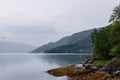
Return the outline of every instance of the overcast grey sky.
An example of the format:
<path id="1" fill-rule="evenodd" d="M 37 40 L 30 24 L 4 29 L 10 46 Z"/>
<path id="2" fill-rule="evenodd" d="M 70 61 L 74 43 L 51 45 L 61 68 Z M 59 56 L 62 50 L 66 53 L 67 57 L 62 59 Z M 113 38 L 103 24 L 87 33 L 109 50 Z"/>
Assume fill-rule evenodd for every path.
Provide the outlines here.
<path id="1" fill-rule="evenodd" d="M 119 4 L 120 2 L 119 0 L 0 0 L 0 39 L 3 40 L 17 42 L 27 43 L 35 46 L 39 46 L 49 42 L 58 40 L 63 37 L 78 32 L 89 29 L 94 28 L 102 27 L 107 25 L 108 23 L 109 18 L 112 12 L 112 10 L 115 6 Z"/>

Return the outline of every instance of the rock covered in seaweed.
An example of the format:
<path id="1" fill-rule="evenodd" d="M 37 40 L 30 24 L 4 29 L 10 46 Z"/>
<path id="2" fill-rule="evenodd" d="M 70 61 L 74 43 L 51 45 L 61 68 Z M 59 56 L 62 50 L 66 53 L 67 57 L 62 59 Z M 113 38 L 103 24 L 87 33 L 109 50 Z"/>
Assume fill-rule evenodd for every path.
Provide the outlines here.
<path id="1" fill-rule="evenodd" d="M 117 60 L 116 62 L 117 59 L 112 59 L 114 60 L 110 60 L 105 66 L 94 66 L 91 62 L 95 61 L 93 60 L 94 61 L 89 60 L 85 61 L 82 65 L 80 64 L 75 65 L 71 65 L 64 67 L 62 67 L 54 69 L 48 70 L 47 72 L 52 75 L 55 76 L 59 77 L 60 76 L 68 76 L 68 80 L 116 80 L 120 79 L 120 64 Z"/>
<path id="2" fill-rule="evenodd" d="M 73 65 L 68 65 L 70 66 L 62 67 L 58 68 L 49 70 L 47 72 L 52 75 L 55 76 L 59 77 L 62 76 L 68 76 L 69 77 L 68 80 L 105 80 L 103 79 L 107 76 L 107 72 L 101 71 L 95 73 L 90 70 L 84 69 L 86 68 L 75 69 Z"/>

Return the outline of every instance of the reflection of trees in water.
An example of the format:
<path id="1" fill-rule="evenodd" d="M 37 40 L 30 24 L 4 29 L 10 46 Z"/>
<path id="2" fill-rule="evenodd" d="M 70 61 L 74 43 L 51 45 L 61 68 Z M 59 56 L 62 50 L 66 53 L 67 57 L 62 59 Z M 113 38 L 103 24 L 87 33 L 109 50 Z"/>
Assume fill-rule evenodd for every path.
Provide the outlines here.
<path id="1" fill-rule="evenodd" d="M 70 64 L 75 64 L 83 62 L 88 56 L 89 55 L 38 55 L 39 60 L 40 59 L 44 59 L 42 60 L 49 62 L 47 63 L 56 64 L 63 66 Z"/>

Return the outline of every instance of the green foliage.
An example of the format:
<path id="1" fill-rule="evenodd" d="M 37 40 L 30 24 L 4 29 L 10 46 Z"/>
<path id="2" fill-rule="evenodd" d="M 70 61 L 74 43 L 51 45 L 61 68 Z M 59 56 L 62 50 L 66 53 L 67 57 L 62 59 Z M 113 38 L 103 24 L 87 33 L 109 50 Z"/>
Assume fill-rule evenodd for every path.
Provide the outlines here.
<path id="1" fill-rule="evenodd" d="M 91 36 L 92 42 L 93 44 L 96 38 L 96 34 L 98 33 L 98 30 L 95 28 L 92 33 Z"/>
<path id="2" fill-rule="evenodd" d="M 118 44 L 118 45 L 112 48 L 110 54 L 110 55 L 115 56 L 120 56 L 120 44 Z"/>
<path id="3" fill-rule="evenodd" d="M 120 22 L 118 21 L 115 22 L 109 26 L 111 27 L 110 31 L 110 40 L 112 45 L 114 46 L 118 44 L 119 42 L 120 44 Z"/>
<path id="4" fill-rule="evenodd" d="M 118 21 L 114 22 L 111 26 L 110 35 L 110 39 L 112 47 L 110 54 L 110 55 L 115 56 L 120 56 L 120 22 Z"/>
<path id="5" fill-rule="evenodd" d="M 97 32 L 95 35 L 94 33 L 95 39 L 93 39 L 94 49 L 94 55 L 93 56 L 99 59 L 108 59 L 112 57 L 119 56 L 120 58 L 120 22 L 118 21 L 115 22 L 110 25 L 106 27 L 101 29 L 98 31 Z"/>
<path id="6" fill-rule="evenodd" d="M 98 58 L 99 59 L 108 59 L 115 56 L 120 56 L 120 22 L 118 21 L 115 22 L 106 27 L 99 30 L 98 30 L 96 34 L 94 34 L 95 38 L 94 40 L 93 38 L 94 52 L 94 57 Z"/>
<path id="7" fill-rule="evenodd" d="M 116 6 L 118 7 L 115 7 L 111 16 L 109 22 L 120 21 L 120 5 Z"/>
<path id="8" fill-rule="evenodd" d="M 104 28 L 103 28 L 96 32 L 98 33 L 92 35 L 95 36 L 95 39 L 93 39 L 94 49 L 94 54 L 97 58 L 101 59 L 105 58 L 108 59 L 109 57 L 109 52 L 111 45 L 109 42 L 109 28 L 108 27 Z"/>
<path id="9" fill-rule="evenodd" d="M 96 60 L 93 64 L 96 66 L 100 65 L 104 66 L 109 60 Z"/>
<path id="10" fill-rule="evenodd" d="M 110 25 L 106 27 L 96 31 L 95 29 L 92 35 L 93 44 L 94 48 L 94 52 L 93 57 L 95 57 L 99 59 L 108 59 L 118 56 L 120 56 L 120 5 L 118 6 L 115 8 L 114 8 L 112 16 L 111 14 L 110 22 L 112 22 L 112 24 L 110 24 Z"/>

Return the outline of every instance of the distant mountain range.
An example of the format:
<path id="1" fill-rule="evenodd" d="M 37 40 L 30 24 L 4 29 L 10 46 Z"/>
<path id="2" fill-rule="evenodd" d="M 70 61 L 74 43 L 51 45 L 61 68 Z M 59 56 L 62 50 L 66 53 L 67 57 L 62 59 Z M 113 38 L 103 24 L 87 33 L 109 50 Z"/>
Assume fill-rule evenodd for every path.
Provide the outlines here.
<path id="1" fill-rule="evenodd" d="M 88 53 L 92 53 L 93 51 L 91 38 L 91 34 L 93 30 L 94 29 L 88 30 L 73 34 L 73 35 L 65 37 L 53 43 L 54 42 L 51 42 L 40 47 L 30 52 L 33 53 L 42 53 L 40 52 L 49 53 L 86 53 L 84 52 Z"/>
<path id="2" fill-rule="evenodd" d="M 31 46 L 27 44 L 22 43 L 18 43 L 5 41 L 0 40 L 0 53 L 24 53 L 34 49 L 36 47 Z"/>

